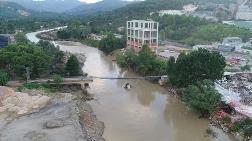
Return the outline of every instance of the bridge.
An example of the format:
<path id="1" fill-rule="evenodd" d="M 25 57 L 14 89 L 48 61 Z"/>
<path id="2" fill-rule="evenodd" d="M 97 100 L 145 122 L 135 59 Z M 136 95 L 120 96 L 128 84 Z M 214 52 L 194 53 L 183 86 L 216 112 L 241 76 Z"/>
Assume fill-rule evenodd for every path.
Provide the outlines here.
<path id="1" fill-rule="evenodd" d="M 163 80 L 167 78 L 168 76 L 166 75 L 162 75 L 164 76 L 151 76 L 135 77 L 100 77 L 96 76 L 82 77 L 63 78 L 63 81 L 58 84 L 62 84 L 68 85 L 73 84 L 81 84 L 81 87 L 84 89 L 89 86 L 89 83 L 91 83 L 95 80 L 93 79 L 111 80 L 123 80 L 123 79 L 127 80 L 131 79 L 144 80 L 155 79 L 159 79 Z M 39 79 L 35 80 L 30 80 L 29 83 L 45 83 L 56 84 L 53 79 Z"/>

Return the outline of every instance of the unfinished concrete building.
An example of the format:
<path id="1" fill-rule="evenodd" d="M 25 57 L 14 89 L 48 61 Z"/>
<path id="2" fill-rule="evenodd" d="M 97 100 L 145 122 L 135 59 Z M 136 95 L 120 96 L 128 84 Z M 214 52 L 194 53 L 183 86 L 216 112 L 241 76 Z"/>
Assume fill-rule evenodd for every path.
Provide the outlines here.
<path id="1" fill-rule="evenodd" d="M 157 22 L 151 21 L 138 20 L 134 20 L 132 21 L 128 21 L 127 24 L 127 48 L 132 49 L 136 52 L 140 52 L 143 46 L 144 45 L 148 45 L 155 53 L 158 47 L 158 28 L 159 24 Z"/>

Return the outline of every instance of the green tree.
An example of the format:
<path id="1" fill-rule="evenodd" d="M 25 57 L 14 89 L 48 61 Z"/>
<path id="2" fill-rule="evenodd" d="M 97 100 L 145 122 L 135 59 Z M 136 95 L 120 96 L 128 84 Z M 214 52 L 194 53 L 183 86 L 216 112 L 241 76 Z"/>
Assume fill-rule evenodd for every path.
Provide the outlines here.
<path id="1" fill-rule="evenodd" d="M 64 61 L 64 55 L 63 51 L 60 50 L 58 46 L 57 47 L 53 44 L 47 41 L 40 40 L 37 45 L 48 55 L 52 58 L 52 65 L 50 67 L 51 72 L 49 73 L 53 74 L 56 73 L 54 74 L 59 74 L 63 75 L 64 73 L 64 67 L 65 67 L 64 63 L 63 59 Z"/>
<path id="2" fill-rule="evenodd" d="M 76 76 L 80 75 L 80 69 L 79 62 L 76 56 L 75 55 L 71 55 L 66 64 L 65 72 L 69 74 L 71 76 Z"/>
<path id="3" fill-rule="evenodd" d="M 170 57 L 168 61 L 167 62 L 167 71 L 166 69 L 167 74 L 169 74 L 169 76 L 168 76 L 170 81 L 174 81 L 176 78 L 176 67 L 175 69 L 176 65 L 175 67 L 176 64 L 175 60 L 176 61 L 174 57 Z M 169 82 L 173 84 L 176 82 Z"/>
<path id="4" fill-rule="evenodd" d="M 12 78 L 25 78 L 26 76 L 26 68 L 28 67 L 30 71 L 31 75 L 31 78 L 37 78 L 41 76 L 49 75 L 50 71 L 50 67 L 52 64 L 52 58 L 47 54 L 40 48 L 37 46 L 33 44 L 17 43 L 19 44 L 12 44 L 7 46 L 7 47 L 0 50 L 0 67 L 10 74 Z"/>
<path id="5" fill-rule="evenodd" d="M 188 54 L 182 53 L 179 56 L 175 64 L 172 61 L 172 66 L 167 66 L 168 68 L 172 67 L 172 69 L 168 71 L 168 77 L 171 73 L 170 81 L 172 84 L 178 87 L 188 87 L 186 86 L 196 83 L 194 82 L 202 81 L 206 79 L 208 79 L 214 81 L 218 79 L 221 79 L 224 73 L 224 69 L 226 65 L 224 57 L 219 53 L 217 52 L 211 52 L 205 49 L 199 49 L 198 51 L 194 51 Z"/>
<path id="6" fill-rule="evenodd" d="M 192 109 L 196 111 L 201 113 L 203 115 L 208 115 L 214 112 L 220 103 L 221 99 L 221 95 L 215 89 L 214 83 L 210 80 L 204 80 L 201 82 L 196 82 L 198 83 L 194 85 L 190 85 L 186 88 L 185 89 L 182 94 L 183 101 L 185 101 L 188 106 Z"/>
<path id="7" fill-rule="evenodd" d="M 251 69 L 250 65 L 247 64 L 247 65 L 242 66 L 241 69 L 243 71 L 250 71 Z"/>
<path id="8" fill-rule="evenodd" d="M 113 34 L 108 34 L 106 38 L 102 39 L 99 44 L 98 48 L 105 53 L 108 54 L 117 49 L 119 49 L 125 47 L 125 41 L 121 39 L 117 39 Z"/>
<path id="9" fill-rule="evenodd" d="M 142 74 L 146 75 L 147 74 L 151 74 L 151 72 L 152 72 L 156 69 L 157 69 L 159 68 L 155 68 L 154 64 L 155 62 L 156 57 L 153 51 L 146 45 L 145 44 L 142 48 L 142 49 L 137 57 L 136 63 L 137 67 L 137 71 L 141 73 Z"/>
<path id="10" fill-rule="evenodd" d="M 7 73 L 1 70 L 0 71 L 0 86 L 5 86 L 8 82 L 10 79 Z"/>
<path id="11" fill-rule="evenodd" d="M 26 33 L 20 32 L 15 35 L 15 39 L 17 43 L 28 43 L 28 41 L 25 34 Z"/>

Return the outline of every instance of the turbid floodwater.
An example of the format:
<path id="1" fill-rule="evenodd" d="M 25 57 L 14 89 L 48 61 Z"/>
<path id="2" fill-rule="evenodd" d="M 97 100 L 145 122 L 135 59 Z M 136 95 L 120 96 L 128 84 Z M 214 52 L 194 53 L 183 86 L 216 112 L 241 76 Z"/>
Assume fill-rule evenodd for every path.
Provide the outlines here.
<path id="1" fill-rule="evenodd" d="M 105 80 L 95 79 L 88 91 L 96 97 L 96 101 L 91 101 L 90 103 L 99 120 L 103 121 L 105 124 L 104 138 L 108 141 L 237 141 L 232 135 L 227 134 L 216 128 L 208 125 L 208 119 L 200 119 L 197 114 L 194 113 L 187 110 L 186 106 L 177 98 L 171 94 L 164 88 L 145 80 Z M 92 76 L 111 77 L 138 76 L 137 74 L 119 67 L 116 63 L 112 61 L 111 57 L 106 56 L 101 52 L 98 49 L 86 46 L 79 43 L 69 42 L 53 42 L 58 45 L 59 45 L 62 50 L 74 53 L 84 53 L 86 57 L 85 65 L 82 70 Z M 218 134 L 216 137 L 209 136 L 205 133 L 208 127 Z M 125 83 L 129 83 L 133 85 L 133 87 L 130 91 L 123 88 Z M 28 39 L 33 39 L 36 33 L 28 33 Z"/>

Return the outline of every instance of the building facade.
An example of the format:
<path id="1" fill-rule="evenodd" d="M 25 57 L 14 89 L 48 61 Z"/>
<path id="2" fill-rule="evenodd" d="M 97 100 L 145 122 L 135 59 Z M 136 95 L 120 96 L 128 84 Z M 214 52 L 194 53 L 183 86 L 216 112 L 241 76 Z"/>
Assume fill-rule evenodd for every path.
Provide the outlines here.
<path id="1" fill-rule="evenodd" d="M 136 52 L 138 52 L 142 50 L 143 45 L 146 45 L 149 46 L 155 53 L 158 47 L 158 29 L 159 25 L 157 22 L 151 21 L 138 20 L 134 20 L 132 21 L 128 21 L 126 27 L 127 25 L 127 48 L 132 49 Z"/>

